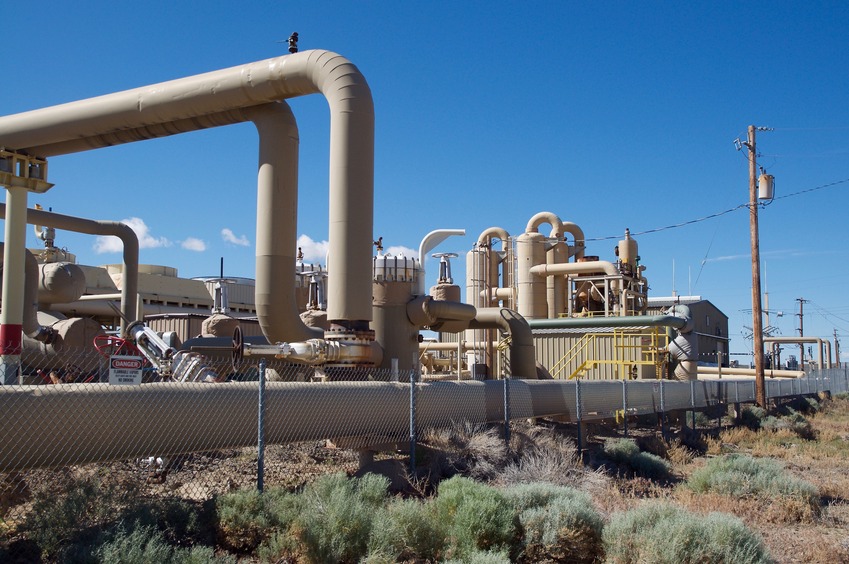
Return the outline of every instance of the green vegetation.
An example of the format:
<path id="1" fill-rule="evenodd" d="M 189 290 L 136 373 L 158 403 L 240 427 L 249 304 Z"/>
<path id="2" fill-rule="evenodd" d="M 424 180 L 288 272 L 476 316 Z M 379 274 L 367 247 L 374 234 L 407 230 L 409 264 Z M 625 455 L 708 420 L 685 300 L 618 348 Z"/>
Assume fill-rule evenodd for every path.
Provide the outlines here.
<path id="1" fill-rule="evenodd" d="M 373 559 L 382 554 L 393 562 L 396 558 L 407 559 L 416 558 L 439 562 L 448 549 L 448 526 L 437 517 L 435 504 L 423 502 L 415 499 L 394 499 L 376 516 L 372 533 L 369 543 L 369 553 Z"/>
<path id="2" fill-rule="evenodd" d="M 528 562 L 552 561 L 559 562 L 594 562 L 602 551 L 602 518 L 594 508 L 588 495 L 573 488 L 537 483 L 514 486 L 505 490 L 504 494 L 517 512 L 520 529 L 521 560 Z"/>
<path id="3" fill-rule="evenodd" d="M 726 514 L 714 513 L 704 516 L 691 513 L 667 503 L 645 503 L 630 511 L 613 515 L 603 534 L 606 562 L 618 564 L 638 563 L 643 564 L 717 562 L 748 564 L 772 562 L 762 542 L 737 518 Z"/>
<path id="4" fill-rule="evenodd" d="M 445 524 L 449 537 L 457 556 L 464 556 L 476 550 L 485 551 L 507 549 L 515 537 L 515 511 L 501 491 L 492 487 L 461 476 L 457 476 L 441 483 L 436 497 L 433 501 L 436 517 Z"/>
<path id="5" fill-rule="evenodd" d="M 705 466 L 695 471 L 685 483 L 689 488 L 699 493 L 713 492 L 736 497 L 750 496 L 763 497 L 789 496 L 794 497 L 802 497 L 814 503 L 818 503 L 817 490 L 812 484 L 789 475 L 780 463 L 771 459 L 760 459 L 745 455 L 732 454 L 710 460 Z"/>
<path id="6" fill-rule="evenodd" d="M 614 439 L 606 441 L 604 448 L 604 454 L 612 461 L 640 476 L 653 479 L 665 479 L 670 476 L 671 466 L 668 462 L 656 455 L 640 451 L 639 447 L 632 441 L 627 439 Z"/>

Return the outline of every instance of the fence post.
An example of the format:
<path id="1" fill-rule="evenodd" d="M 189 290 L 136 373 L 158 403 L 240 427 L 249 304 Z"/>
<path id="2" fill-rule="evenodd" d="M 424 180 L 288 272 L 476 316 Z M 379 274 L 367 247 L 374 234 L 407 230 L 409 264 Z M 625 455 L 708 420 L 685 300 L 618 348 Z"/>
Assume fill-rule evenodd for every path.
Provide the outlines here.
<path id="1" fill-rule="evenodd" d="M 665 402 L 664 379 L 660 379 L 660 408 L 661 434 L 665 441 L 667 438 L 666 417 Z"/>
<path id="2" fill-rule="evenodd" d="M 576 385 L 576 389 L 575 393 L 576 397 L 576 408 L 577 430 L 577 444 L 579 453 L 583 458 L 583 446 L 584 442 L 583 438 L 582 417 L 581 383 L 581 379 L 577 378 L 575 381 Z"/>
<path id="3" fill-rule="evenodd" d="M 265 449 L 264 436 L 264 401 L 266 370 L 266 360 L 262 357 L 259 362 L 258 408 L 258 448 L 257 471 L 257 489 L 261 494 L 264 489 L 264 453 Z"/>
<path id="4" fill-rule="evenodd" d="M 690 390 L 691 416 L 692 428 L 694 432 L 696 429 L 696 422 L 695 399 L 695 381 L 691 380 L 690 383 Z"/>
<path id="5" fill-rule="evenodd" d="M 623 434 L 626 438 L 628 435 L 628 428 L 627 417 L 628 413 L 627 392 L 627 379 L 622 379 L 623 389 L 622 393 L 623 403 Z"/>
<path id="6" fill-rule="evenodd" d="M 409 416 L 410 426 L 409 430 L 410 448 L 410 469 L 411 475 L 415 476 L 416 466 L 416 460 L 415 451 L 417 442 L 416 433 L 416 369 L 410 369 L 410 412 Z"/>
<path id="7" fill-rule="evenodd" d="M 723 402 L 723 383 L 718 380 L 717 383 L 717 407 L 716 412 L 717 420 L 717 430 L 721 430 L 722 424 L 721 425 L 722 417 L 722 409 L 724 406 L 727 412 L 727 404 Z"/>
<path id="8" fill-rule="evenodd" d="M 504 425 L 505 429 L 504 436 L 506 445 L 509 451 L 510 441 L 510 414 L 509 391 L 509 377 L 505 375 L 503 378 L 504 388 Z"/>

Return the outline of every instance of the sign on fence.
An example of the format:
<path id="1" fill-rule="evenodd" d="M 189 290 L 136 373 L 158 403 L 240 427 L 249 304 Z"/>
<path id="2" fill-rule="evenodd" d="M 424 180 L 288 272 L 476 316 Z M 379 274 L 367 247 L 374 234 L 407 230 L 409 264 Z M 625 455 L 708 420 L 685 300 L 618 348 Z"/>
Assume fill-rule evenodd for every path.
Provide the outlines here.
<path id="1" fill-rule="evenodd" d="M 110 357 L 109 378 L 110 385 L 140 385 L 142 381 L 142 372 L 143 362 L 141 357 L 137 356 L 114 355 Z"/>

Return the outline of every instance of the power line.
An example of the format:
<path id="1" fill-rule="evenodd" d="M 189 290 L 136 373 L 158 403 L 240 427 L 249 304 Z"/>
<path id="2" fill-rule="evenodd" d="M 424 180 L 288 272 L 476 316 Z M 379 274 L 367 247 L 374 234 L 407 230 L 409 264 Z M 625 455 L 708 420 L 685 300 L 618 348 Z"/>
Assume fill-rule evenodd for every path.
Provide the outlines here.
<path id="1" fill-rule="evenodd" d="M 791 197 L 819 190 L 849 182 L 849 178 L 841 180 L 822 185 L 804 190 L 774 198 L 773 201 Z"/>
<path id="2" fill-rule="evenodd" d="M 682 227 L 712 219 L 728 214 L 742 208 L 748 208 L 748 202 L 732 208 L 703 217 L 670 225 L 632 233 L 631 236 L 639 236 L 658 232 Z M 849 178 L 837 181 L 777 197 L 772 200 L 770 204 L 777 200 L 793 197 L 812 192 L 835 186 L 849 182 Z M 595 241 L 615 240 L 621 238 L 621 234 L 602 237 L 584 239 L 588 242 Z"/>

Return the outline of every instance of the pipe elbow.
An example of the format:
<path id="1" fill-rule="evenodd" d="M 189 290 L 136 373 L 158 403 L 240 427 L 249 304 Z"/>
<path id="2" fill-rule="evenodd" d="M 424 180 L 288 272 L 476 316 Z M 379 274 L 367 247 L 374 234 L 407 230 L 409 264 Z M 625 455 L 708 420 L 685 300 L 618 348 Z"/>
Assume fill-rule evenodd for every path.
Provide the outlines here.
<path id="1" fill-rule="evenodd" d="M 536 214 L 529 220 L 525 232 L 530 233 L 539 232 L 539 228 L 541 225 L 546 223 L 550 225 L 552 229 L 550 235 L 553 238 L 561 238 L 563 234 L 563 222 L 557 215 L 552 212 L 543 211 Z"/>
<path id="2" fill-rule="evenodd" d="M 518 377 L 532 379 L 536 379 L 536 364 L 532 332 L 527 320 L 518 313 L 507 308 L 478 308 L 475 318 L 470 322 L 469 327 L 473 329 L 482 329 L 497 328 L 510 336 L 510 365 L 514 377 Z"/>
<path id="3" fill-rule="evenodd" d="M 576 224 L 572 222 L 563 222 L 562 225 L 563 234 L 568 233 L 572 235 L 574 239 L 574 249 L 573 253 L 576 258 L 581 258 L 584 256 L 585 246 L 585 236 L 583 230 Z"/>
<path id="4" fill-rule="evenodd" d="M 496 238 L 502 240 L 502 247 L 509 239 L 509 234 L 505 229 L 498 227 L 491 227 L 486 229 L 479 235 L 476 246 L 481 247 L 488 247 L 492 244 L 492 239 Z"/>
<path id="5" fill-rule="evenodd" d="M 456 333 L 467 329 L 471 320 L 475 318 L 477 310 L 474 306 L 458 302 L 434 300 L 430 295 L 416 297 L 407 304 L 407 316 L 411 323 L 418 327 L 428 327 L 432 330 L 436 331 Z"/>

